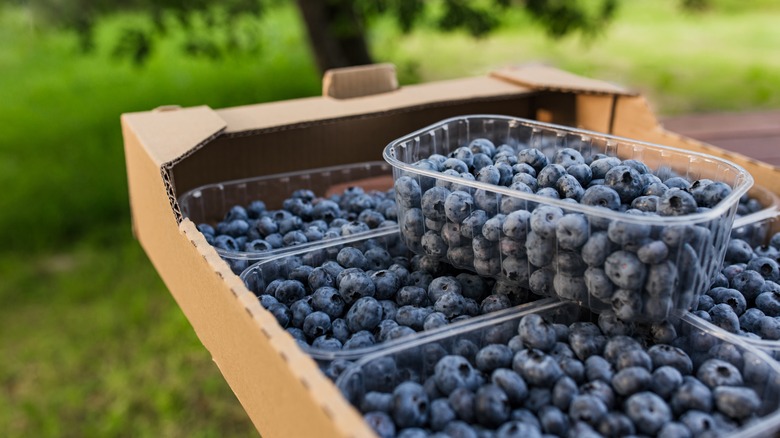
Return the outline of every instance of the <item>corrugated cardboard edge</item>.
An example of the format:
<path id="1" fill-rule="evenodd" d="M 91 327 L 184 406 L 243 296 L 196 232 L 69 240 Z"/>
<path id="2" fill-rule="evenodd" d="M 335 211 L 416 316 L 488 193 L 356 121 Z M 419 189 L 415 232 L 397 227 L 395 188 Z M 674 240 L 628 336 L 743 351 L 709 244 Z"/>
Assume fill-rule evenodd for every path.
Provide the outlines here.
<path id="1" fill-rule="evenodd" d="M 229 267 L 206 241 L 193 222 L 186 219 L 178 225 L 181 232 L 210 266 L 215 267 L 212 274 L 226 285 L 264 340 L 268 342 L 280 360 L 294 376 L 301 388 L 317 406 L 324 417 L 333 424 L 338 431 L 338 436 L 347 437 L 373 436 L 373 432 L 363 421 L 359 413 L 345 401 L 337 389 L 319 370 L 316 363 L 300 349 L 291 336 L 281 328 L 274 317 L 261 306 L 256 296 L 248 290 L 238 277 L 232 273 Z M 258 406 L 257 395 L 248 392 L 254 385 L 249 381 L 244 384 L 240 382 L 231 382 L 234 392 L 244 406 Z M 223 345 L 212 345 L 212 354 L 217 365 L 222 371 L 233 364 L 219 359 L 237 354 Z M 257 378 L 256 374 L 249 372 L 244 375 L 240 373 L 222 373 L 226 375 L 245 377 L 251 380 Z M 253 345 L 246 345 L 240 350 L 245 354 L 251 354 Z M 320 436 L 328 436 L 327 430 L 320 430 Z M 314 420 L 309 416 L 308 421 Z"/>
<path id="2" fill-rule="evenodd" d="M 345 99 L 389 92 L 398 89 L 399 85 L 396 75 L 396 67 L 392 64 L 387 63 L 327 70 L 323 78 L 323 96 L 338 99 Z"/>
<path id="3" fill-rule="evenodd" d="M 509 82 L 539 90 L 596 94 L 625 95 L 636 95 L 636 93 L 627 90 L 620 86 L 603 81 L 584 77 L 544 65 L 527 65 L 508 67 L 496 70 L 489 75 Z"/>
<path id="4" fill-rule="evenodd" d="M 181 222 L 182 214 L 176 198 L 175 187 L 171 170 L 174 165 L 204 146 L 222 133 L 228 124 L 208 106 L 200 106 L 182 109 L 177 106 L 166 106 L 151 112 L 130 113 L 121 115 L 122 124 L 132 131 L 144 149 L 160 166 L 160 170 L 172 210 L 177 222 Z"/>

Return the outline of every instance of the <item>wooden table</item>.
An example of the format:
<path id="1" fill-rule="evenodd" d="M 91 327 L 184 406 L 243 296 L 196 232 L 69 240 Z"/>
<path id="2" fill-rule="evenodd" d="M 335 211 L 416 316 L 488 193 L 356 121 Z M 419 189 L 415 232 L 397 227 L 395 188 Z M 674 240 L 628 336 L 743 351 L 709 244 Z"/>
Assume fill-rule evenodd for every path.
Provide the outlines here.
<path id="1" fill-rule="evenodd" d="M 671 117 L 662 120 L 662 124 L 669 130 L 730 150 L 737 152 L 780 167 L 780 111 L 767 111 L 765 112 L 730 113 L 703 114 Z"/>

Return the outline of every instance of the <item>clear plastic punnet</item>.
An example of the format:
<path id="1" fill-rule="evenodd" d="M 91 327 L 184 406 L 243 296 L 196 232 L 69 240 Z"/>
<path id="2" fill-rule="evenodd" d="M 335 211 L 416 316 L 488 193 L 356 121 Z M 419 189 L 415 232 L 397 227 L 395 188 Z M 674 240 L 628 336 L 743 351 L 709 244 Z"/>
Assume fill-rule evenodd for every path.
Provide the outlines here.
<path id="1" fill-rule="evenodd" d="M 245 207 L 255 201 L 262 201 L 268 210 L 282 209 L 284 200 L 297 190 L 309 190 L 319 197 L 327 197 L 340 194 L 350 187 L 359 187 L 368 190 L 386 191 L 392 188 L 391 169 L 386 162 L 377 161 L 306 170 L 288 173 L 270 175 L 205 185 L 189 191 L 179 197 L 179 203 L 183 216 L 198 224 L 208 224 L 212 226 L 223 220 L 232 207 L 237 206 Z M 251 251 L 241 248 L 235 250 L 215 247 L 220 256 L 227 261 L 234 273 L 239 274 L 250 265 L 255 262 L 302 249 L 314 247 L 333 237 L 325 233 L 323 239 L 290 246 L 283 246 L 261 251 Z M 361 234 L 368 235 L 375 230 L 370 230 Z"/>
<path id="2" fill-rule="evenodd" d="M 767 351 L 776 359 L 780 360 L 780 333 L 777 329 L 780 310 L 775 304 L 780 298 L 780 290 L 777 286 L 780 276 L 774 271 L 773 262 L 760 257 L 767 257 L 775 262 L 780 261 L 780 248 L 776 239 L 772 239 L 780 230 L 780 214 L 776 211 L 764 211 L 734 220 L 732 238 L 747 241 L 748 247 L 743 249 L 749 251 L 738 260 L 729 260 L 728 253 L 722 272 L 726 277 L 718 284 L 714 284 L 707 294 L 711 299 L 704 297 L 698 304 L 698 310 L 695 314 L 709 319 L 716 323 L 723 324 L 723 328 L 743 336 L 744 342 Z M 722 313 L 722 309 L 715 309 L 717 304 L 727 304 L 732 307 L 738 320 L 729 325 Z M 735 245 L 733 251 L 739 250 L 741 246 Z M 748 274 L 744 270 L 755 271 Z"/>
<path id="3" fill-rule="evenodd" d="M 751 247 L 767 244 L 769 239 L 772 235 L 772 231 L 777 232 L 777 223 L 780 212 L 775 208 L 765 208 L 758 212 L 737 218 L 733 222 L 731 237 L 744 240 L 749 243 Z"/>
<path id="4" fill-rule="evenodd" d="M 312 357 L 323 367 L 335 360 L 352 361 L 395 342 L 405 342 L 446 326 L 459 326 L 542 298 L 514 285 L 504 289 L 492 279 L 483 279 L 472 273 L 438 262 L 431 263 L 408 251 L 396 228 L 378 230 L 367 236 L 350 236 L 334 240 L 329 243 L 264 260 L 249 267 L 240 276 L 245 285 L 276 318 Z M 357 271 L 359 277 L 371 283 L 351 288 L 345 281 L 339 281 L 341 273 L 347 274 L 348 270 Z M 305 318 L 315 312 L 325 312 L 328 316 L 321 329 L 314 328 Z M 378 306 L 376 315 L 371 310 L 371 305 Z"/>
<path id="5" fill-rule="evenodd" d="M 393 141 L 384 150 L 384 159 L 393 166 L 399 222 L 405 243 L 415 253 L 428 255 L 482 275 L 512 281 L 539 294 L 575 302 L 597 312 L 612 309 L 623 321 L 664 321 L 674 309 L 690 310 L 721 265 L 739 201 L 754 181 L 742 167 L 716 157 L 587 131 L 506 116 L 476 115 L 448 119 Z M 607 167 L 606 175 L 591 174 L 592 179 L 613 177 L 616 189 L 622 184 L 631 189 L 641 180 L 646 194 L 655 180 L 685 185 L 690 188 L 718 182 L 723 194 L 707 208 L 695 205 L 687 211 L 693 196 L 686 189 L 668 186 L 667 195 L 656 196 L 653 202 L 665 206 L 664 215 L 650 213 L 657 204 L 627 205 L 612 206 L 610 198 L 600 202 L 597 194 L 588 206 L 578 201 L 588 185 L 576 182 L 571 164 L 566 175 L 545 186 L 542 177 L 548 163 L 588 164 L 595 159 L 610 161 L 609 156 L 621 160 Z M 510 166 L 510 186 L 496 184 L 489 173 L 474 180 L 459 162 L 446 160 L 450 154 L 471 150 L 474 158 L 486 148 L 480 139 L 487 139 L 495 149 L 495 168 Z M 518 165 L 517 156 L 535 158 L 540 168 Z M 622 174 L 610 175 L 609 171 L 620 166 Z M 539 173 L 531 180 L 522 172 Z M 506 178 L 498 168 L 495 178 Z"/>
<path id="6" fill-rule="evenodd" d="M 372 427 L 384 429 L 392 422 L 396 435 L 411 427 L 429 433 L 451 434 L 464 430 L 510 436 L 539 436 L 543 433 L 567 436 L 594 431 L 606 434 L 621 423 L 614 436 L 633 435 L 657 436 L 668 423 L 681 423 L 686 427 L 672 426 L 673 436 L 693 436 L 706 430 L 714 436 L 771 437 L 780 427 L 780 365 L 762 351 L 745 343 L 743 338 L 725 332 L 687 313 L 674 312 L 669 321 L 679 335 L 660 342 L 653 331 L 629 335 L 605 335 L 597 325 L 586 326 L 595 315 L 570 303 L 549 301 L 531 304 L 516 311 L 506 312 L 470 325 L 444 330 L 365 356 L 343 372 L 335 384 Z M 557 343 L 548 343 L 533 334 L 553 330 L 562 333 Z M 747 398 L 730 398 L 731 393 L 750 394 Z M 508 348 L 511 359 L 501 357 Z M 398 405 L 408 397 L 416 401 Z"/>

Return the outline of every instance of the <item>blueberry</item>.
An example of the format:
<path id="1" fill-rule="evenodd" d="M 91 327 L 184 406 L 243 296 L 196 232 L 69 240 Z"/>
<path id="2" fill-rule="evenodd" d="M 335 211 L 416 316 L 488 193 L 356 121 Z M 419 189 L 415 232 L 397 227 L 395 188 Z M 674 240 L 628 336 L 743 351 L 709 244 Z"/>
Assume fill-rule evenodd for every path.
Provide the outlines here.
<path id="1" fill-rule="evenodd" d="M 645 282 L 647 274 L 647 270 L 645 266 L 638 258 L 635 254 L 627 251 L 618 251 L 609 255 L 605 262 L 605 273 L 616 286 L 623 289 L 634 290 L 641 289 Z"/>
<path id="2" fill-rule="evenodd" d="M 763 292 L 758 295 L 755 300 L 756 308 L 762 311 L 765 315 L 773 317 L 780 316 L 780 292 Z"/>
<path id="3" fill-rule="evenodd" d="M 454 292 L 445 292 L 434 302 L 434 311 L 442 313 L 448 318 L 454 318 L 465 313 L 465 300 L 462 295 Z"/>
<path id="4" fill-rule="evenodd" d="M 424 219 L 421 210 L 417 208 L 410 208 L 405 212 L 402 220 L 401 221 L 401 232 L 406 239 L 408 244 L 420 240 L 425 231 Z"/>
<path id="5" fill-rule="evenodd" d="M 663 426 L 658 433 L 658 438 L 692 438 L 691 432 L 686 426 L 681 423 L 677 422 L 670 422 Z"/>
<path id="6" fill-rule="evenodd" d="M 506 368 L 498 368 L 493 371 L 491 378 L 492 383 L 501 389 L 507 396 L 509 402 L 515 405 L 521 404 L 526 399 L 528 389 L 526 383 L 518 373 Z M 477 357 L 479 358 L 479 353 Z"/>
<path id="7" fill-rule="evenodd" d="M 756 308 L 750 308 L 745 311 L 739 319 L 740 324 L 741 328 L 749 332 L 758 332 L 760 328 L 761 320 L 765 315 L 760 309 Z"/>
<path id="8" fill-rule="evenodd" d="M 425 289 L 415 286 L 404 286 L 398 290 L 395 296 L 395 302 L 400 306 L 413 306 L 418 307 L 427 305 L 428 299 Z"/>
<path id="9" fill-rule="evenodd" d="M 481 314 L 485 314 L 494 312 L 505 309 L 511 307 L 511 303 L 507 295 L 499 294 L 491 294 L 483 300 L 480 304 L 480 310 Z"/>
<path id="10" fill-rule="evenodd" d="M 762 405 L 761 400 L 753 388 L 743 387 L 719 386 L 713 390 L 713 394 L 716 405 L 719 411 L 732 418 L 741 419 L 751 416 L 760 411 Z"/>
<path id="11" fill-rule="evenodd" d="M 447 218 L 445 212 L 445 202 L 450 193 L 449 189 L 442 187 L 433 187 L 425 192 L 422 197 L 421 204 L 421 209 L 425 218 L 437 221 L 443 221 Z"/>
<path id="12" fill-rule="evenodd" d="M 780 321 L 777 317 L 765 316 L 760 319 L 759 326 L 757 333 L 761 338 L 771 340 L 776 340 L 780 339 Z"/>
<path id="13" fill-rule="evenodd" d="M 657 433 L 664 425 L 672 420 L 672 414 L 670 408 L 663 399 L 651 392 L 642 392 L 632 395 L 625 403 L 625 411 L 627 416 L 633 421 L 636 426 L 638 431 L 650 435 Z"/>
<path id="14" fill-rule="evenodd" d="M 379 270 L 371 274 L 370 278 L 374 285 L 375 291 L 375 297 L 380 300 L 391 299 L 396 295 L 401 285 L 401 280 L 394 272 L 387 270 Z"/>
<path id="15" fill-rule="evenodd" d="M 292 316 L 291 321 L 293 325 L 297 327 L 301 327 L 305 318 L 311 313 L 313 312 L 312 306 L 307 301 L 302 299 L 295 302 L 290 306 L 290 311 Z"/>
<path id="16" fill-rule="evenodd" d="M 487 214 L 482 210 L 475 210 L 463 220 L 460 228 L 461 234 L 465 237 L 470 239 L 476 236 L 481 237 L 483 227 L 488 218 Z"/>
<path id="17" fill-rule="evenodd" d="M 609 310 L 605 310 L 599 314 L 598 323 L 599 327 L 605 335 L 609 336 L 622 335 L 630 335 L 633 331 L 633 324 L 619 319 L 615 313 Z"/>
<path id="18" fill-rule="evenodd" d="M 285 328 L 289 325 L 292 318 L 292 314 L 288 307 L 281 303 L 270 304 L 267 309 L 276 319 L 280 326 Z"/>
<path id="19" fill-rule="evenodd" d="M 645 285 L 645 289 L 651 297 L 666 297 L 671 296 L 678 286 L 677 269 L 673 263 L 667 261 L 659 264 L 650 265 L 647 275 L 647 279 Z"/>
<path id="20" fill-rule="evenodd" d="M 578 201 L 583 197 L 584 190 L 579 181 L 574 176 L 566 174 L 559 178 L 556 183 L 556 187 L 562 198 L 571 199 Z"/>
<path id="21" fill-rule="evenodd" d="M 766 257 L 756 257 L 748 262 L 746 269 L 758 272 L 765 280 L 776 281 L 780 278 L 780 268 L 778 268 L 778 263 L 773 259 Z"/>
<path id="22" fill-rule="evenodd" d="M 450 276 L 442 276 L 436 278 L 431 281 L 427 288 L 427 294 L 430 301 L 435 303 L 443 294 L 450 292 L 457 294 L 462 294 L 462 287 L 457 278 Z"/>
<path id="23" fill-rule="evenodd" d="M 368 261 L 362 251 L 353 247 L 344 247 L 339 252 L 336 259 L 340 265 L 346 268 L 356 268 L 364 270 L 368 269 Z"/>
<path id="24" fill-rule="evenodd" d="M 684 178 L 680 177 L 671 177 L 664 181 L 664 184 L 671 188 L 676 188 L 685 190 L 689 190 L 691 187 L 691 183 Z"/>
<path id="25" fill-rule="evenodd" d="M 536 208 L 531 215 L 530 220 L 531 229 L 541 237 L 547 239 L 554 237 L 556 232 L 557 223 L 563 216 L 563 212 L 560 208 L 552 206 L 544 206 L 544 205 Z"/>
<path id="26" fill-rule="evenodd" d="M 487 154 L 483 153 L 475 153 L 473 157 L 473 163 L 472 167 L 475 172 L 477 172 L 488 166 L 493 165 L 493 160 Z"/>
<path id="27" fill-rule="evenodd" d="M 537 191 L 539 187 L 536 177 L 528 173 L 518 173 L 513 176 L 512 181 L 511 187 L 523 187 L 515 184 L 519 183 L 523 184 L 529 188 L 533 192 Z"/>
<path id="28" fill-rule="evenodd" d="M 340 351 L 342 348 L 342 342 L 332 336 L 328 335 L 324 335 L 319 337 L 318 337 L 312 342 L 311 346 L 316 349 L 330 351 Z"/>
<path id="29" fill-rule="evenodd" d="M 686 413 L 680 417 L 680 420 L 683 424 L 690 432 L 694 437 L 703 436 L 721 436 L 722 432 L 719 428 L 714 417 L 707 413 L 693 410 Z"/>
<path id="30" fill-rule="evenodd" d="M 449 355 L 440 359 L 435 368 L 435 374 L 434 376 L 437 387 L 442 394 L 450 396 L 457 388 L 464 388 L 470 391 L 476 390 L 480 382 L 480 376 L 472 367 L 468 360 L 461 356 Z M 457 403 L 452 403 L 454 407 Z"/>
<path id="31" fill-rule="evenodd" d="M 597 425 L 602 418 L 607 414 L 608 410 L 602 400 L 594 396 L 588 395 L 578 395 L 573 398 L 568 411 L 569 416 L 572 421 L 582 421 L 592 425 Z"/>
<path id="32" fill-rule="evenodd" d="M 430 308 L 424 308 L 407 305 L 405 306 L 401 306 L 397 311 L 395 319 L 398 324 L 411 328 L 416 331 L 423 331 L 425 319 L 434 311 Z"/>
<path id="33" fill-rule="evenodd" d="M 283 280 L 275 280 L 267 287 L 266 291 L 267 293 L 259 296 L 259 302 L 263 308 L 268 309 L 271 305 L 279 303 L 277 299 L 272 295 L 268 293 L 272 293 L 271 289 L 276 287 Z M 276 284 L 273 283 L 276 282 Z"/>
<path id="34" fill-rule="evenodd" d="M 580 202 L 584 205 L 606 208 L 612 210 L 618 210 L 621 204 L 620 196 L 617 192 L 608 186 L 600 185 L 595 185 L 586 189 L 581 197 Z"/>
<path id="35" fill-rule="evenodd" d="M 610 241 L 606 232 L 595 232 L 590 235 L 587 241 L 583 246 L 580 254 L 587 265 L 597 267 L 603 265 L 607 257 L 611 252 L 612 243 Z"/>
<path id="36" fill-rule="evenodd" d="M 642 263 L 649 264 L 657 264 L 663 262 L 668 256 L 668 247 L 661 241 L 652 241 L 641 246 L 637 252 L 637 256 Z"/>
<path id="37" fill-rule="evenodd" d="M 597 325 L 587 322 L 579 322 L 571 325 L 568 340 L 571 348 L 580 360 L 584 360 L 594 354 L 601 354 L 606 344 L 606 339 L 601 333 Z"/>
<path id="38" fill-rule="evenodd" d="M 698 205 L 709 207 L 713 207 L 730 195 L 732 190 L 730 186 L 722 182 L 713 182 L 706 185 L 701 189 L 691 190 Z"/>
<path id="39" fill-rule="evenodd" d="M 339 294 L 342 296 L 346 304 L 353 304 L 358 298 L 365 297 L 370 297 L 375 295 L 376 289 L 373 281 L 363 271 L 357 270 L 350 270 L 349 272 L 345 271 L 345 274 L 338 283 Z"/>
<path id="40" fill-rule="evenodd" d="M 592 172 L 592 179 L 604 179 L 608 171 L 614 167 L 621 165 L 621 160 L 615 157 L 607 157 L 594 160 L 590 165 Z"/>
<path id="41" fill-rule="evenodd" d="M 525 210 L 518 210 L 507 215 L 502 226 L 502 231 L 508 238 L 519 241 L 524 241 L 528 235 L 530 229 L 531 213 Z"/>
<path id="42" fill-rule="evenodd" d="M 559 247 L 566 250 L 576 250 L 583 246 L 588 241 L 589 233 L 589 225 L 587 220 L 583 214 L 566 214 L 558 220 L 556 227 L 556 235 Z"/>
<path id="43" fill-rule="evenodd" d="M 529 278 L 529 287 L 533 293 L 543 296 L 554 296 L 555 292 L 554 287 L 554 283 L 555 271 L 551 268 L 544 268 L 534 271 Z M 533 263 L 530 259 L 530 254 L 529 257 L 529 262 Z"/>
<path id="44" fill-rule="evenodd" d="M 734 333 L 738 333 L 740 326 L 738 316 L 728 304 L 716 304 L 709 311 L 713 324 L 727 331 Z"/>
<path id="45" fill-rule="evenodd" d="M 635 198 L 641 194 L 643 188 L 639 172 L 629 166 L 621 165 L 610 169 L 604 176 L 605 184 L 615 190 L 623 203 L 630 204 Z"/>
<path id="46" fill-rule="evenodd" d="M 573 176 L 583 187 L 588 185 L 591 181 L 593 179 L 592 170 L 587 164 L 583 163 L 577 163 L 579 164 L 574 164 L 567 167 L 566 170 L 568 174 Z"/>
<path id="47" fill-rule="evenodd" d="M 538 172 L 544 168 L 549 163 L 546 157 L 540 150 L 533 148 L 527 148 L 519 151 L 517 155 L 517 163 L 524 163 L 529 165 L 535 169 Z"/>
<path id="48" fill-rule="evenodd" d="M 712 389 L 718 386 L 726 385 L 731 386 L 739 386 L 743 384 L 742 377 L 738 369 L 729 363 L 719 359 L 709 359 L 700 366 L 697 372 L 697 376 L 700 381 Z"/>
<path id="49" fill-rule="evenodd" d="M 497 242 L 501 239 L 503 226 L 507 215 L 498 214 L 486 220 L 482 227 L 481 232 L 484 238 L 488 240 L 493 242 Z"/>
<path id="50" fill-rule="evenodd" d="M 539 386 L 550 387 L 563 373 L 556 361 L 551 357 L 536 349 L 526 349 L 515 354 L 512 364 L 513 369 L 521 375 L 525 381 L 532 385 Z"/>
<path id="51" fill-rule="evenodd" d="M 459 224 L 471 213 L 474 208 L 474 202 L 471 195 L 462 191 L 454 191 L 448 195 L 445 201 L 445 214 L 448 220 Z"/>
<path id="52" fill-rule="evenodd" d="M 474 438 L 478 438 L 475 428 L 468 424 L 460 421 L 453 421 L 448 424 L 443 432 L 439 438 L 444 437 L 451 437 Z"/>
<path id="53" fill-rule="evenodd" d="M 645 390 L 649 388 L 651 384 L 651 374 L 646 368 L 635 366 L 624 368 L 614 375 L 611 382 L 616 393 L 622 396 L 628 396 Z"/>
<path id="54" fill-rule="evenodd" d="M 503 424 L 497 431 L 495 435 L 496 438 L 541 438 L 542 436 L 538 428 L 532 425 L 519 421 L 510 421 Z"/>
<path id="55" fill-rule="evenodd" d="M 585 370 L 587 381 L 601 380 L 605 382 L 611 382 L 614 375 L 614 372 L 611 364 L 601 356 L 594 355 L 587 358 L 585 362 Z"/>
<path id="56" fill-rule="evenodd" d="M 499 198 L 494 192 L 481 189 L 474 191 L 473 200 L 473 204 L 479 209 L 483 210 L 489 214 L 490 216 L 494 215 L 498 212 L 499 208 L 498 204 Z"/>
<path id="57" fill-rule="evenodd" d="M 747 304 L 744 296 L 737 290 L 724 287 L 715 287 L 706 293 L 709 295 L 702 295 L 707 296 L 712 300 L 712 305 L 710 308 L 716 304 L 725 304 L 731 307 L 734 312 L 738 315 L 742 315 L 745 311 Z"/>
<path id="58" fill-rule="evenodd" d="M 577 384 L 574 380 L 567 376 L 563 376 L 554 384 L 551 395 L 551 403 L 555 406 L 563 411 L 568 411 L 572 401 L 579 393 Z"/>
<path id="59" fill-rule="evenodd" d="M 588 302 L 588 290 L 584 278 L 581 276 L 583 271 L 574 272 L 574 276 L 567 275 L 562 273 L 556 274 L 553 280 L 553 286 L 556 293 L 560 298 L 582 304 Z M 559 272 L 572 272 L 567 270 L 559 265 Z"/>
<path id="60" fill-rule="evenodd" d="M 294 280 L 284 280 L 276 287 L 274 295 L 276 299 L 281 303 L 286 305 L 290 305 L 296 301 L 302 299 L 306 294 L 306 290 L 301 282 Z"/>
<path id="61" fill-rule="evenodd" d="M 611 241 L 629 251 L 636 252 L 643 244 L 647 243 L 647 240 L 651 233 L 651 227 L 645 224 L 632 223 L 621 221 L 612 221 L 608 226 L 608 236 Z"/>
<path id="62" fill-rule="evenodd" d="M 641 175 L 649 174 L 651 172 L 649 168 L 645 164 L 640 161 L 632 159 L 622 161 L 622 165 L 627 166 L 635 170 Z"/>
<path id="63" fill-rule="evenodd" d="M 761 293 L 761 290 L 765 283 L 764 279 L 757 271 L 747 270 L 739 273 L 732 277 L 730 281 L 730 288 L 740 291 L 748 302 L 755 300 L 758 305 L 758 297 Z M 771 305 L 772 301 L 769 296 L 761 300 L 766 300 L 767 305 Z M 757 305 L 758 308 L 762 307 Z"/>
<path id="64" fill-rule="evenodd" d="M 665 193 L 669 188 L 668 186 L 662 183 L 652 183 L 644 187 L 642 194 L 643 196 L 656 197 L 659 197 Z M 657 198 L 653 200 L 644 205 L 649 208 L 650 203 L 655 203 L 657 209 Z M 655 209 L 650 211 L 656 211 Z"/>
<path id="65" fill-rule="evenodd" d="M 696 211 L 697 205 L 693 196 L 689 193 L 681 189 L 671 188 L 658 198 L 657 213 L 663 216 L 680 216 L 694 213 Z"/>
<path id="66" fill-rule="evenodd" d="M 471 423 L 474 418 L 474 413 L 475 393 L 464 386 L 459 386 L 449 394 L 448 400 L 457 416 L 463 421 Z M 438 373 L 434 375 L 434 381 L 436 381 Z"/>
<path id="67" fill-rule="evenodd" d="M 518 333 L 524 344 L 530 348 L 534 348 L 545 352 L 550 351 L 555 344 L 556 340 L 555 331 L 551 324 L 543 319 L 539 314 L 530 314 L 523 317 L 518 324 Z"/>
<path id="68" fill-rule="evenodd" d="M 642 297 L 637 291 L 624 289 L 617 289 L 613 294 L 611 301 L 612 309 L 618 318 L 625 321 L 632 321 L 642 317 Z"/>
<path id="69" fill-rule="evenodd" d="M 424 426 L 428 420 L 430 404 L 426 393 L 421 385 L 413 382 L 404 382 L 397 386 L 393 391 L 393 401 L 392 414 L 397 426 L 403 428 Z"/>
<path id="70" fill-rule="evenodd" d="M 746 241 L 739 239 L 730 239 L 726 250 L 725 261 L 732 263 L 745 263 L 749 262 L 753 255 L 753 251 L 750 245 Z"/>
<path id="71" fill-rule="evenodd" d="M 430 425 L 433 430 L 440 431 L 444 429 L 448 423 L 457 419 L 456 415 L 447 399 L 440 398 L 433 401 L 430 406 Z"/>

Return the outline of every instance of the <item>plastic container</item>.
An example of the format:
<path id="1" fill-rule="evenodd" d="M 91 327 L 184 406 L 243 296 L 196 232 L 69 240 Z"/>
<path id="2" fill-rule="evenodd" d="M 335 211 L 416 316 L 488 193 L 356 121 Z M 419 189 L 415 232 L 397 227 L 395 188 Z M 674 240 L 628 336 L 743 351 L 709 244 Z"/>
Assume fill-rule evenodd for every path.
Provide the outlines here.
<path id="1" fill-rule="evenodd" d="M 296 190 L 305 189 L 311 190 L 318 196 L 327 196 L 340 193 L 349 186 L 356 186 L 366 189 L 386 191 L 392 187 L 391 168 L 387 163 L 377 161 L 306 170 L 288 173 L 270 175 L 206 185 L 188 191 L 179 198 L 179 203 L 183 216 L 197 224 L 206 223 L 213 225 L 221 220 L 232 206 L 237 205 L 245 206 L 256 200 L 262 200 L 269 210 L 281 208 L 282 202 Z M 252 263 L 302 249 L 318 246 L 323 242 L 319 241 L 262 252 L 230 251 L 220 248 L 215 248 L 221 257 L 228 262 L 234 273 L 239 274 Z"/>
<path id="2" fill-rule="evenodd" d="M 412 253 L 407 250 L 400 237 L 398 229 L 377 230 L 369 236 L 352 236 L 336 239 L 326 244 L 270 259 L 264 260 L 251 266 L 239 276 L 249 290 L 261 297 L 269 283 L 274 280 L 296 279 L 295 268 L 301 264 L 317 267 L 327 262 L 336 261 L 339 251 L 346 247 L 357 248 L 364 252 L 371 248 L 379 248 L 387 251 L 391 257 L 413 257 Z M 326 365 L 337 359 L 352 361 L 383 348 L 392 341 L 378 343 L 370 347 L 353 349 L 329 350 L 314 347 L 302 342 L 301 347 L 322 365 Z M 521 305 L 541 298 L 518 288 L 511 297 L 511 305 Z M 427 330 L 399 338 L 398 342 L 404 342 L 434 330 Z M 462 321 L 451 322 L 450 325 L 461 325 L 490 315 L 490 314 L 471 317 Z M 459 271 L 455 271 L 452 267 L 440 266 L 441 275 L 456 275 Z M 345 316 L 350 305 L 346 305 L 343 313 Z M 307 294 L 311 295 L 312 291 L 307 288 Z M 389 300 L 397 302 L 394 298 Z"/>
<path id="3" fill-rule="evenodd" d="M 740 197 L 752 186 L 753 179 L 743 168 L 720 158 L 576 129 L 503 116 L 476 115 L 448 119 L 393 141 L 384 149 L 384 157 L 394 168 L 399 223 L 407 246 L 414 252 L 440 258 L 460 268 L 473 270 L 481 275 L 515 281 L 537 293 L 575 302 L 597 312 L 611 308 L 625 321 L 664 321 L 673 309 L 689 310 L 707 286 L 723 260 L 726 244 Z M 733 191 L 710 211 L 681 216 L 668 217 L 627 214 L 593 206 L 582 205 L 454 176 L 414 166 L 417 161 L 435 154 L 446 155 L 478 138 L 487 138 L 497 145 L 508 144 L 517 150 L 533 147 L 541 150 L 548 159 L 563 148 L 577 149 L 586 160 L 597 153 L 641 161 L 662 180 L 674 176 L 683 176 L 691 181 L 706 178 L 727 183 Z M 511 235 L 485 226 L 465 229 L 441 212 L 425 193 L 437 186 L 468 192 L 473 201 L 463 209 L 470 213 L 481 208 L 487 218 L 522 210 L 532 212 L 540 205 L 557 209 L 557 213 L 540 215 L 542 225 L 537 232 L 524 221 Z M 669 261 L 652 266 L 643 264 L 630 255 L 649 239 L 666 241 Z M 586 223 L 575 236 L 567 228 L 564 240 L 552 225 L 558 216 L 572 214 Z M 592 249 L 598 247 L 596 239 L 606 239 L 605 232 L 622 245 L 605 244 L 606 250 L 590 251 L 591 256 L 585 261 L 580 254 L 584 235 Z M 406 196 L 398 184 L 416 185 L 401 177 L 410 177 L 420 188 L 421 196 Z M 617 272 L 627 265 L 633 266 L 633 273 Z M 423 213 L 423 200 L 429 203 Z"/>
<path id="4" fill-rule="evenodd" d="M 737 214 L 734 220 L 734 224 L 731 231 L 731 237 L 744 240 L 754 247 L 764 244 L 771 235 L 769 234 L 773 228 L 772 225 L 775 221 L 774 217 L 779 214 L 778 203 L 780 202 L 775 194 L 763 187 L 759 186 L 753 186 L 748 193 L 749 198 L 757 200 L 761 205 L 761 209 L 753 213 L 742 215 Z"/>
<path id="5" fill-rule="evenodd" d="M 404 381 L 413 381 L 422 385 L 434 372 L 434 368 L 440 357 L 470 350 L 463 347 L 463 342 L 470 341 L 480 348 L 490 344 L 505 343 L 516 334 L 519 320 L 528 314 L 535 313 L 554 323 L 569 324 L 576 321 L 589 320 L 589 313 L 569 303 L 559 302 L 545 302 L 526 306 L 521 311 L 505 312 L 477 323 L 441 331 L 405 344 L 397 345 L 363 358 L 344 371 L 337 380 L 337 385 L 344 395 L 360 411 L 367 391 L 387 393 Z M 678 329 L 678 333 L 693 334 L 697 347 L 678 340 L 680 348 L 692 355 L 695 376 L 699 365 L 717 354 L 738 353 L 741 360 L 733 361 L 744 377 L 745 384 L 755 390 L 760 397 L 761 405 L 756 411 L 759 418 L 751 421 L 738 430 L 729 432 L 728 436 L 753 437 L 772 436 L 780 427 L 780 365 L 761 351 L 742 342 L 741 338 L 725 332 L 689 314 L 674 313 L 673 320 Z M 476 369 L 474 361 L 470 359 L 472 366 Z M 620 406 L 616 400 L 616 409 Z"/>

